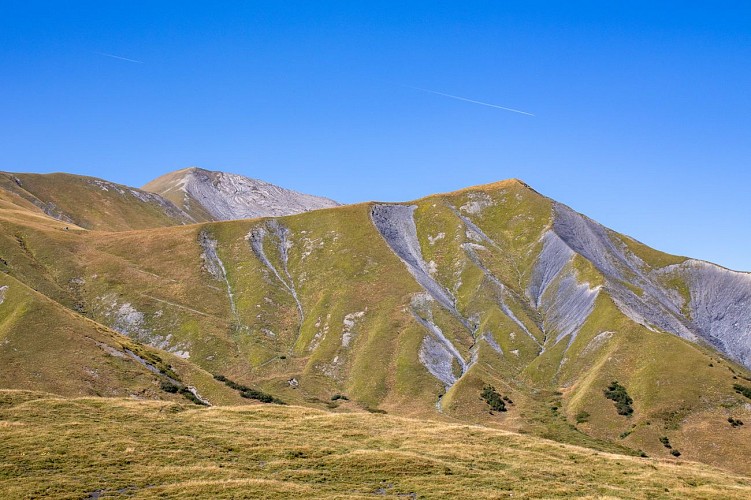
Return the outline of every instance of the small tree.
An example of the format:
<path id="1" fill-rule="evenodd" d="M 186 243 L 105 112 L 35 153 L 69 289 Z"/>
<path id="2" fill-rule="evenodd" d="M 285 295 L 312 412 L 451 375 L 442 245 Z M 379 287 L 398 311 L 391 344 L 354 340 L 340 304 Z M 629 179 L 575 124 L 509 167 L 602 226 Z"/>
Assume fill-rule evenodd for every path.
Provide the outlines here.
<path id="1" fill-rule="evenodd" d="M 633 409 L 631 405 L 633 402 L 632 398 L 628 395 L 626 388 L 618 383 L 617 381 L 613 381 L 603 392 L 606 397 L 614 401 L 618 414 L 630 417 L 633 413 Z"/>

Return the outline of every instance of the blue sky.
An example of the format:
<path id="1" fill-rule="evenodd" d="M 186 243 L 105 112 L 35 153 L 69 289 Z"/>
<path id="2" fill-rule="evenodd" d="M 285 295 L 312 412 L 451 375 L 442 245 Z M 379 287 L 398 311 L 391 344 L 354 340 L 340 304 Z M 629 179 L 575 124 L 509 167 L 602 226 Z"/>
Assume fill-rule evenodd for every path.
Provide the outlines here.
<path id="1" fill-rule="evenodd" d="M 349 1 L 201 2 L 61 2 L 3 1 L 0 19 L 0 170 L 41 172 L 68 171 L 138 186 L 165 172 L 192 165 L 238 173 L 345 202 L 372 200 L 400 201 L 512 177 L 521 178 L 540 191 L 617 230 L 664 251 L 706 259 L 736 269 L 751 271 L 751 172 L 751 3 L 747 2 L 602 2 L 467 1 L 447 2 L 365 2 Z M 419 88 L 525 111 L 531 116 L 449 98 Z"/>

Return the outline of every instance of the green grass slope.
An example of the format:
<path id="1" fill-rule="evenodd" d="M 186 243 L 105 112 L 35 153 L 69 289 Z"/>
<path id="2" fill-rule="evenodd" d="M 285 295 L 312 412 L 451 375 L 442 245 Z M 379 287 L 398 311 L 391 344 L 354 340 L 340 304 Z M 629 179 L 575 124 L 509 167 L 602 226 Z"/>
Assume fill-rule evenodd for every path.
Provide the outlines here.
<path id="1" fill-rule="evenodd" d="M 178 387 L 195 387 L 198 393 L 213 404 L 238 404 L 242 401 L 236 392 L 215 381 L 211 375 L 193 365 L 171 355 L 141 344 L 58 304 L 7 275 L 0 273 L 0 377 L 4 388 L 43 391 L 68 396 L 130 397 L 140 399 L 185 400 L 181 393 L 164 391 L 165 382 Z"/>

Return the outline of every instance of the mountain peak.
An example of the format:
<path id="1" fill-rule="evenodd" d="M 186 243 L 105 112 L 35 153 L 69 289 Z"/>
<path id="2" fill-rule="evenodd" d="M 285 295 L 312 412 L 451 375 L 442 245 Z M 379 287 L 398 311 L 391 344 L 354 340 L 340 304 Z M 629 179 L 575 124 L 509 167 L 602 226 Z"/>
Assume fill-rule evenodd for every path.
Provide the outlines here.
<path id="1" fill-rule="evenodd" d="M 280 187 L 265 181 L 227 172 L 209 170 L 194 166 L 168 173 L 146 184 L 142 189 L 162 195 L 174 203 L 198 220 L 227 220 L 290 215 L 323 208 L 338 206 L 337 202 L 327 198 L 307 194 Z"/>

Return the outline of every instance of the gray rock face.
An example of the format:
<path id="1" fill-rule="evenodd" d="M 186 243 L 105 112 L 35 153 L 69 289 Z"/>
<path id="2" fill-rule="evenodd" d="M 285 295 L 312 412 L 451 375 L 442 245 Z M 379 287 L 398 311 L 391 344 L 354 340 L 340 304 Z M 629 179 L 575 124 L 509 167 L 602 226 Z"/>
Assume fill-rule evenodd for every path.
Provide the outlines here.
<path id="1" fill-rule="evenodd" d="M 606 228 L 560 204 L 555 204 L 555 218 L 553 230 L 572 250 L 589 260 L 606 277 L 606 289 L 622 312 L 638 323 L 653 329 L 659 329 L 670 332 L 693 341 L 697 340 L 695 333 L 688 327 L 686 319 L 681 316 L 680 311 L 664 287 L 649 277 L 650 269 L 622 243 L 614 238 Z M 642 293 L 635 293 L 635 288 Z"/>
<path id="2" fill-rule="evenodd" d="M 561 240 L 557 234 L 551 231 L 547 231 L 544 235 L 542 239 L 543 246 L 532 274 L 528 294 L 534 305 L 538 308 L 540 307 L 543 295 L 548 287 L 561 272 L 567 264 L 571 261 L 575 254 L 573 250 Z"/>
<path id="3" fill-rule="evenodd" d="M 702 338 L 719 350 L 729 355 L 746 366 L 751 368 L 751 274 L 731 271 L 709 263 L 695 260 L 688 260 L 682 264 L 670 267 L 684 276 L 689 288 L 690 300 L 688 304 L 690 318 L 694 331 Z"/>
<path id="4" fill-rule="evenodd" d="M 447 389 L 457 382 L 457 379 L 453 372 L 453 360 L 455 359 L 443 343 L 436 338 L 431 336 L 425 336 L 422 343 L 418 356 L 420 361 L 432 375 L 442 382 Z"/>
<path id="5" fill-rule="evenodd" d="M 579 283 L 576 275 L 570 265 L 576 254 L 554 231 L 547 231 L 542 238 L 543 246 L 533 271 L 528 289 L 528 296 L 535 307 L 540 311 L 543 318 L 542 328 L 547 340 L 554 338 L 556 343 L 568 336 L 570 343 L 591 313 L 600 290 L 599 286 L 591 289 L 588 283 Z"/>
<path id="6" fill-rule="evenodd" d="M 470 241 L 461 245 L 469 259 L 496 288 L 499 309 L 537 343 L 541 350 L 566 338 L 571 343 L 593 310 L 599 294 L 604 291 L 624 314 L 637 323 L 656 331 L 665 331 L 695 342 L 705 342 L 742 364 L 751 367 L 751 274 L 733 272 L 708 263 L 690 260 L 676 266 L 654 269 L 635 255 L 617 234 L 561 204 L 555 203 L 552 227 L 542 237 L 542 247 L 526 287 L 527 299 L 540 315 L 539 327 L 545 335 L 542 342 L 536 340 L 506 304 L 507 287 L 485 267 L 476 250 L 487 248 L 477 243 L 503 250 L 466 216 L 454 210 L 465 226 Z M 457 310 L 455 298 L 449 290 L 433 278 L 422 254 L 413 215 L 416 206 L 379 204 L 371 210 L 372 221 L 387 243 L 430 297 L 460 320 L 478 342 L 475 325 Z M 604 285 L 595 287 L 581 280 L 572 264 L 578 255 L 591 262 L 604 279 Z M 435 325 L 423 314 L 416 314 L 417 319 L 433 334 L 434 340 L 466 370 L 473 362 L 463 360 L 435 330 Z M 421 351 L 426 361 L 431 353 L 436 354 L 428 370 L 444 382 L 449 379 L 446 364 L 439 361 L 445 358 L 433 344 Z M 690 298 L 684 300 L 680 291 L 667 285 L 665 279 L 672 272 L 685 282 Z"/>
<path id="7" fill-rule="evenodd" d="M 454 296 L 431 276 L 423 256 L 417 236 L 417 231 L 413 216 L 415 206 L 380 204 L 373 207 L 371 211 L 371 218 L 374 225 L 394 252 L 405 264 L 408 270 L 426 292 L 414 297 L 411 305 L 413 317 L 433 335 L 425 337 L 419 355 L 419 359 L 432 375 L 444 383 L 447 390 L 458 380 L 453 371 L 453 359 L 458 363 L 462 375 L 467 372 L 477 359 L 474 355 L 468 362 L 434 322 L 430 308 L 430 302 L 435 301 L 452 314 L 467 330 L 475 338 L 477 328 L 457 310 Z"/>
<path id="8" fill-rule="evenodd" d="M 169 174 L 148 184 L 147 189 L 157 189 L 160 194 L 178 191 L 184 193 L 184 205 L 189 206 L 191 200 L 199 204 L 216 220 L 229 220 L 290 215 L 323 208 L 338 206 L 338 202 L 325 198 L 301 193 L 280 187 L 263 181 L 229 173 L 210 171 L 197 168 L 192 168 Z"/>
<path id="9" fill-rule="evenodd" d="M 589 260 L 606 278 L 606 289 L 622 312 L 633 320 L 650 328 L 669 332 L 695 342 L 703 341 L 751 369 L 751 274 L 734 272 L 706 262 L 691 260 L 661 269 L 651 269 L 602 226 L 560 204 L 556 204 L 553 230 L 567 246 Z M 688 305 L 676 291 L 663 284 L 663 277 L 673 274 L 685 281 L 690 297 Z"/>
<path id="10" fill-rule="evenodd" d="M 264 225 L 252 229 L 246 238 L 250 245 L 253 252 L 266 268 L 270 270 L 282 286 L 289 294 L 295 302 L 297 307 L 301 326 L 305 317 L 303 308 L 298 296 L 293 279 L 288 270 L 288 251 L 290 244 L 288 238 L 289 230 L 274 219 Z M 270 234 L 276 241 L 276 248 L 279 253 L 282 269 L 278 270 L 271 262 L 266 255 L 264 248 L 264 242 Z"/>
<path id="11" fill-rule="evenodd" d="M 416 206 L 394 205 L 383 204 L 372 207 L 371 217 L 374 224 L 396 255 L 400 257 L 416 280 L 430 295 L 444 307 L 456 316 L 461 317 L 455 306 L 455 300 L 451 293 L 431 277 L 427 265 L 424 261 L 417 236 L 417 231 L 413 216 Z"/>

